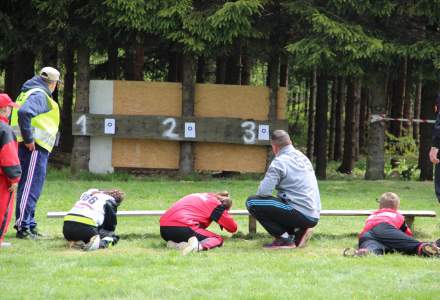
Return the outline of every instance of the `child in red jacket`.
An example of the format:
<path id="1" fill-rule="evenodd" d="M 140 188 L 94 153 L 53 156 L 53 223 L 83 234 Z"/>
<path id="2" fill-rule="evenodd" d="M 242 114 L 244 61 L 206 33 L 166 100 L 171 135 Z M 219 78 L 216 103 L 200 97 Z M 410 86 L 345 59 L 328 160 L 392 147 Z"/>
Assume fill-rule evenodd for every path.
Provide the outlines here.
<path id="1" fill-rule="evenodd" d="M 362 231 L 359 235 L 359 249 L 356 250 L 348 248 L 344 250 L 344 256 L 361 256 L 370 254 L 381 255 L 391 252 L 398 252 L 409 255 L 432 256 L 440 256 L 440 250 L 435 243 L 429 243 L 421 242 L 413 238 L 413 234 L 405 222 L 404 217 L 396 211 L 400 205 L 400 199 L 396 194 L 389 192 L 382 194 L 379 201 L 380 205 L 380 209 L 372 213 L 367 219 L 364 227 Z"/>
<path id="2" fill-rule="evenodd" d="M 211 249 L 216 247 L 220 247 L 223 243 L 223 238 L 216 234 L 205 229 L 215 220 L 221 227 L 232 233 L 236 232 L 237 228 L 237 224 L 228 212 L 232 205 L 232 201 L 226 191 L 222 193 L 199 193 L 187 195 L 178 201 L 169 209 L 165 213 L 160 219 L 160 232 L 163 239 L 168 242 L 166 246 L 181 249 L 184 255 L 193 252 Z"/>
<path id="3" fill-rule="evenodd" d="M 18 154 L 18 147 L 15 135 L 12 129 L 8 124 L 9 122 L 8 118 L 11 113 L 12 107 L 17 107 L 17 105 L 11 100 L 7 94 L 1 93 L 0 96 L 0 247 L 5 247 L 11 244 L 3 242 L 4 236 L 8 230 L 8 226 L 12 216 L 14 205 L 14 199 L 21 173 L 21 169 Z"/>

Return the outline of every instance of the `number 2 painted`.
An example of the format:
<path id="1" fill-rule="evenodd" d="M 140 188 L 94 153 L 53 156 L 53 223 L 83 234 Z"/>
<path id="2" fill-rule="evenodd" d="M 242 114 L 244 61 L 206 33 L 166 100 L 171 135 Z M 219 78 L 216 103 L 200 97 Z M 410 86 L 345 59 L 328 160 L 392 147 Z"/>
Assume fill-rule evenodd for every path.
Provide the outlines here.
<path id="1" fill-rule="evenodd" d="M 166 126 L 169 125 L 169 126 L 162 134 L 163 137 L 166 137 L 171 139 L 175 139 L 179 138 L 179 136 L 178 134 L 174 132 L 174 130 L 176 126 L 176 120 L 173 118 L 166 118 L 162 123 L 162 125 Z"/>

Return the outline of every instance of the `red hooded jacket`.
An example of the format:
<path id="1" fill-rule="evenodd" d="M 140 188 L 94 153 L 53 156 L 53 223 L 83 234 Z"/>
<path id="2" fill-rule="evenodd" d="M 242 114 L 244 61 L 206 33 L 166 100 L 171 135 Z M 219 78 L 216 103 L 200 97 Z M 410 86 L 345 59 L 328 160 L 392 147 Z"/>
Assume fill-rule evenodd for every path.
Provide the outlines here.
<path id="1" fill-rule="evenodd" d="M 213 193 L 198 193 L 194 194 L 191 194 L 184 197 L 178 201 L 169 209 L 165 213 L 160 219 L 160 226 L 173 226 L 199 228 L 207 228 L 213 220 L 229 232 L 234 233 L 237 229 L 237 224 L 225 208 Z"/>
<path id="2" fill-rule="evenodd" d="M 367 219 L 365 223 L 364 227 L 362 231 L 359 235 L 360 237 L 366 232 L 370 230 L 376 226 L 381 223 L 387 223 L 402 231 L 408 235 L 408 236 L 412 236 L 412 232 L 405 222 L 404 216 L 397 212 L 395 209 L 384 208 L 376 211 L 371 214 Z"/>

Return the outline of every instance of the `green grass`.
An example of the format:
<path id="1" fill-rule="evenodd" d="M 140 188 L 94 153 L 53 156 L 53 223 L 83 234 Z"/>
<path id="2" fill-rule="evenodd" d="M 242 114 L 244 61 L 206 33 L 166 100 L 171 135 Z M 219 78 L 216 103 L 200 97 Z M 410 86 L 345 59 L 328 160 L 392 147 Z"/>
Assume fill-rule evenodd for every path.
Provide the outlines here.
<path id="1" fill-rule="evenodd" d="M 86 253 L 67 249 L 61 233 L 62 219 L 45 219 L 47 211 L 64 211 L 70 209 L 82 191 L 92 187 L 106 188 L 118 187 L 126 191 L 127 197 L 120 210 L 165 209 L 182 196 L 193 192 L 229 190 L 234 200 L 234 209 L 244 209 L 244 201 L 248 195 L 255 193 L 259 180 L 244 179 L 226 180 L 207 180 L 199 177 L 192 181 L 171 180 L 159 177 L 138 179 L 128 175 L 116 175 L 100 177 L 84 175 L 81 180 L 70 180 L 65 172 L 52 171 L 48 177 L 43 194 L 38 204 L 37 214 L 40 230 L 48 234 L 46 239 L 38 241 L 28 241 L 16 240 L 12 228 L 5 238 L 14 244 L 12 248 L 0 250 L 0 265 L 1 299 L 220 299 L 439 299 L 440 260 L 398 255 L 352 259 L 340 256 L 343 248 L 355 245 L 364 221 L 364 217 L 322 217 L 308 248 L 285 251 L 265 251 L 260 246 L 271 239 L 259 225 L 257 238 L 247 238 L 247 217 L 237 217 L 240 233 L 235 237 L 222 232 L 226 238 L 225 245 L 221 248 L 184 257 L 178 252 L 166 248 L 160 237 L 157 217 L 146 217 L 119 218 L 118 232 L 121 236 L 121 242 L 112 249 Z M 373 209 L 377 207 L 376 198 L 385 191 L 397 192 L 402 197 L 402 208 L 440 211 L 430 182 L 376 181 L 351 180 L 320 182 L 323 209 Z M 423 240 L 431 240 L 440 237 L 440 231 L 437 219 L 425 218 L 415 218 L 416 237 Z M 214 224 L 211 229 L 220 232 Z"/>

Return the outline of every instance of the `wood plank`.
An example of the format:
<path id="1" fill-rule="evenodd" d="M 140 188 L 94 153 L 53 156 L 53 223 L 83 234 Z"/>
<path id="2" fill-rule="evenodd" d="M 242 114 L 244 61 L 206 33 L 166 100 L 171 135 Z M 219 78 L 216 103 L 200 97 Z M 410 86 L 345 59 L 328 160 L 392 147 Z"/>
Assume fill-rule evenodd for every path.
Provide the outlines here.
<path id="1" fill-rule="evenodd" d="M 137 138 L 182 141 L 214 142 L 238 144 L 261 145 L 270 145 L 270 140 L 259 140 L 258 135 L 259 125 L 269 125 L 269 133 L 276 129 L 287 129 L 287 120 L 279 120 L 274 122 L 254 120 L 247 120 L 236 118 L 208 118 L 186 117 L 154 116 L 137 116 L 86 114 L 74 114 L 72 122 L 72 134 L 82 136 L 109 136 L 123 138 Z M 104 131 L 106 119 L 115 119 L 115 130 L 114 134 L 106 134 Z M 195 137 L 185 137 L 185 123 L 195 123 Z"/>
<path id="2" fill-rule="evenodd" d="M 374 210 L 321 210 L 321 216 L 367 216 L 371 214 Z M 119 216 L 160 216 L 165 213 L 165 210 L 139 210 L 137 211 L 118 211 L 117 214 Z M 405 216 L 424 217 L 436 217 L 436 211 L 429 211 L 401 210 L 400 213 Z M 246 210 L 231 210 L 229 214 L 236 216 L 248 216 L 249 212 Z M 64 217 L 67 212 L 48 212 L 47 215 L 48 218 L 55 218 Z"/>

